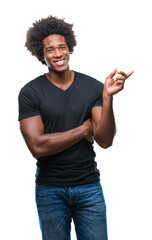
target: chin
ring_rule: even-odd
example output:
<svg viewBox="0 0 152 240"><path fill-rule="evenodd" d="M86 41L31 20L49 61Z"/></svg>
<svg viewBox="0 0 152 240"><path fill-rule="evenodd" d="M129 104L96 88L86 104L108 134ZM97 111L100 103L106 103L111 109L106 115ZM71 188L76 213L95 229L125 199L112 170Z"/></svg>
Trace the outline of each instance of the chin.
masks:
<svg viewBox="0 0 152 240"><path fill-rule="evenodd" d="M56 72L61 73L65 72L69 70L69 69L68 65L67 67L63 67L52 69L53 70Z"/></svg>

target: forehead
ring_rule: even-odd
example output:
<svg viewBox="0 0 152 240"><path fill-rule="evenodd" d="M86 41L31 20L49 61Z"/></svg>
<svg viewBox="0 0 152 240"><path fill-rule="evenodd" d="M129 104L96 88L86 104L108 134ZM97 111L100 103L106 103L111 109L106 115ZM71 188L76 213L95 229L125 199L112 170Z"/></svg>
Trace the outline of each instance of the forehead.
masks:
<svg viewBox="0 0 152 240"><path fill-rule="evenodd" d="M48 36L43 39L43 43L44 47L52 46L56 46L60 44L66 44L65 37L61 35L57 34L52 34Z"/></svg>

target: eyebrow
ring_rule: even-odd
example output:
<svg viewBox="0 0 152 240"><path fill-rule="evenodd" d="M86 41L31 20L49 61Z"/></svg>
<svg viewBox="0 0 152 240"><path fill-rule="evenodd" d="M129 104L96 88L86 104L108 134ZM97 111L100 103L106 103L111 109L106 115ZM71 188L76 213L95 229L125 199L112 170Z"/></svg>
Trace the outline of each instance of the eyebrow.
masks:
<svg viewBox="0 0 152 240"><path fill-rule="evenodd" d="M46 50L51 49L54 47L52 46L48 46L50 47L46 47ZM67 44L60 44L58 45L59 47L63 46L67 46Z"/></svg>

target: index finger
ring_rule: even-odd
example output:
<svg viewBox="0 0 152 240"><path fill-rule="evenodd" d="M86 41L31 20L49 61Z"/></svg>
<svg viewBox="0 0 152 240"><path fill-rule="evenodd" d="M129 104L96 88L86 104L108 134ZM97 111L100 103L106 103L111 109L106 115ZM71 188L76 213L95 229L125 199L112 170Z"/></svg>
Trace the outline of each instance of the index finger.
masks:
<svg viewBox="0 0 152 240"><path fill-rule="evenodd" d="M114 70L114 71L110 73L107 77L112 78L113 78L117 71L117 69Z"/></svg>

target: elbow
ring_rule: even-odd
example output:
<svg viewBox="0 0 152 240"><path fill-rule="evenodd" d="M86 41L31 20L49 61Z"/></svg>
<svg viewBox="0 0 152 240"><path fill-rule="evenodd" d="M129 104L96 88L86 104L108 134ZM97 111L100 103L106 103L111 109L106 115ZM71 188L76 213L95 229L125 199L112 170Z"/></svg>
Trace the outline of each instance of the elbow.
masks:
<svg viewBox="0 0 152 240"><path fill-rule="evenodd" d="M42 157L42 153L40 151L39 147L35 146L32 146L32 148L29 148L30 151L33 157L37 159L38 158Z"/></svg>
<svg viewBox="0 0 152 240"><path fill-rule="evenodd" d="M32 147L31 152L34 158L39 159L37 158L48 156L55 154L54 152L49 149L49 151L47 151L47 149L42 146L39 145L39 146L36 145Z"/></svg>
<svg viewBox="0 0 152 240"><path fill-rule="evenodd" d="M113 144L113 139L109 140L110 139L105 140L107 139L102 139L96 136L95 139L95 140L99 146L103 148L104 149L106 149L112 146Z"/></svg>
<svg viewBox="0 0 152 240"><path fill-rule="evenodd" d="M114 144L110 143L106 142L108 143L101 143L100 146L104 149L106 149L112 146Z"/></svg>
<svg viewBox="0 0 152 240"><path fill-rule="evenodd" d="M33 157L37 159L38 158L40 157L39 151L35 149L32 149L31 152Z"/></svg>
<svg viewBox="0 0 152 240"><path fill-rule="evenodd" d="M33 157L36 159L37 159L41 156L36 152L31 152Z"/></svg>
<svg viewBox="0 0 152 240"><path fill-rule="evenodd" d="M36 158L36 159L46 155L45 152L46 149L45 148L43 143L40 139L39 137L27 138L29 137L24 137L26 144L33 157Z"/></svg>

